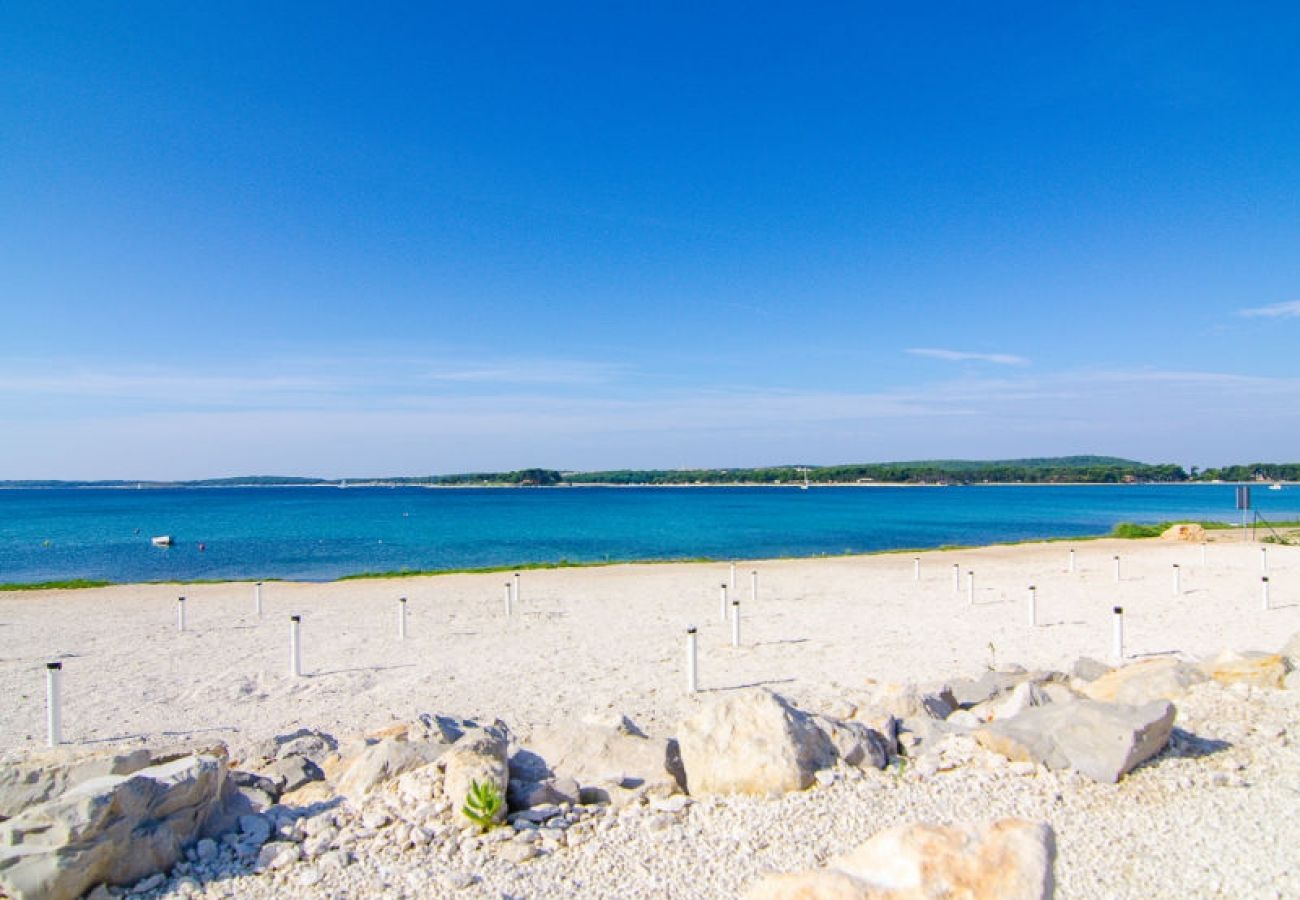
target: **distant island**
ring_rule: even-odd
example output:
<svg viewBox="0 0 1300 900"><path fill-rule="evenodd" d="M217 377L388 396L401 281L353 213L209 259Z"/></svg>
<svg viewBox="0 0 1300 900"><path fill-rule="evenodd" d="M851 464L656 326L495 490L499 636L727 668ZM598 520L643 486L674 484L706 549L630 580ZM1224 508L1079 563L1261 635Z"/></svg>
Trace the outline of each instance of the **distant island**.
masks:
<svg viewBox="0 0 1300 900"><path fill-rule="evenodd" d="M1282 481L1300 481L1300 463L1257 463L1189 471L1176 464L1151 464L1115 457L1097 455L1005 460L935 460L833 465L787 465L755 468L574 471L532 468L513 471L435 475L330 479L284 476L245 476L178 481L136 480L0 480L0 488L201 488L291 486L349 487L372 486L470 486L659 485L766 485L809 484L828 485L871 484L957 485L987 483L1032 484L1085 484Z"/></svg>

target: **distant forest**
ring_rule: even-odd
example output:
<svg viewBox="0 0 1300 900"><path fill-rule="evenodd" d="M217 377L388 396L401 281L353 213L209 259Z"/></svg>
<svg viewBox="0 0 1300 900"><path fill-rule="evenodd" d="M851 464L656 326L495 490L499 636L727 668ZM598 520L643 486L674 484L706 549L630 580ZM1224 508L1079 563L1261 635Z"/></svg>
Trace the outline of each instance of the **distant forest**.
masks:
<svg viewBox="0 0 1300 900"><path fill-rule="evenodd" d="M2 488L61 488L94 487L131 488L185 487L402 485L425 486L548 486L572 484L615 485L668 485L789 484L793 483L836 484L900 483L909 484L1042 483L1105 483L1215 481L1300 481L1300 463L1257 463L1188 471L1175 464L1147 464L1122 458L1098 456L1073 456L989 461L939 460L822 466L789 465L757 468L660 470L564 471L536 468L513 471L401 477L334 479L270 476L235 477L172 482L119 480L85 481L0 481Z"/></svg>

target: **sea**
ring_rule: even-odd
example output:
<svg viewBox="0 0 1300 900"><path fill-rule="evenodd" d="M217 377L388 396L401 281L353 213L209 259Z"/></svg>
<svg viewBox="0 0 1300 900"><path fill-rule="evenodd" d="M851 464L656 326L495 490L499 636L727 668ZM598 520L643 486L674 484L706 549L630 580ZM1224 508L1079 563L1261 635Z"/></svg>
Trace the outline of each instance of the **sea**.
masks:
<svg viewBox="0 0 1300 900"><path fill-rule="evenodd" d="M1187 520L1241 521L1232 484L886 487L583 487L531 488L297 487L0 490L0 583L19 584L75 579L119 582L265 579L330 580L351 574L441 570L572 562L800 557L1096 535L1108 532L1118 523ZM1267 521L1300 520L1300 485L1274 491L1256 484L1251 498L1255 511ZM153 546L151 537L172 536L170 547Z"/></svg>

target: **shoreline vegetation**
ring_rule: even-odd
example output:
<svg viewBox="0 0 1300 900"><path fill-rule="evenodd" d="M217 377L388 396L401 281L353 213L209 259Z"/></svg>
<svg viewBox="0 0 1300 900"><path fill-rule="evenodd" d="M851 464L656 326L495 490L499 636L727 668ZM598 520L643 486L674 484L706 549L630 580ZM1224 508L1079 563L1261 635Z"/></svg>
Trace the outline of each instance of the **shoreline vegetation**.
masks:
<svg viewBox="0 0 1300 900"><path fill-rule="evenodd" d="M1110 532L1099 534L1038 537L976 545L946 544L931 546L773 557L782 560L821 559L861 556L876 556L973 549L978 547L1006 547L1037 543L1054 543L1111 539L1154 539L1175 524L1196 524L1208 531L1233 531L1241 527L1231 522L1181 520L1176 522L1140 523L1118 522ZM709 557L583 560L560 559L555 561L531 562L474 567L456 567L444 569L407 569L373 572L360 572L343 575L322 583L438 576L578 568L599 568L626 565L663 565L725 562L725 559ZM216 579L164 580L141 582L122 582L86 579L53 580L38 582L0 582L0 592L91 589L136 584L159 585L231 584L257 581L270 583L287 579L250 577ZM1288 536L1266 537L1260 539L1271 543L1294 543L1300 536L1293 534ZM1300 520L1270 523L1273 529L1300 529Z"/></svg>
<svg viewBox="0 0 1300 900"><path fill-rule="evenodd" d="M328 479L292 476L248 476L176 481L142 480L0 480L0 489L53 489L98 488L145 489L282 487L568 487L721 486L870 486L1057 485L1144 483L1300 482L1300 463L1259 463L1187 470L1177 464L1151 464L1109 456L1069 456L1004 460L939 460L833 465L788 465L752 468L674 469L638 469L575 471L535 468L503 472Z"/></svg>

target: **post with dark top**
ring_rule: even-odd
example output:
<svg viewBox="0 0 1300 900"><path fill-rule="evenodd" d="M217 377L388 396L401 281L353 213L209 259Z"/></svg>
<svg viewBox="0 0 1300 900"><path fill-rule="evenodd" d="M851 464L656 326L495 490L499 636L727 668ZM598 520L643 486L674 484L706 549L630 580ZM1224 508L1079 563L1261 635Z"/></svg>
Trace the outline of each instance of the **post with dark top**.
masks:
<svg viewBox="0 0 1300 900"><path fill-rule="evenodd" d="M953 575L954 593L959 593L961 588L960 583L960 564L954 563L952 567Z"/></svg>
<svg viewBox="0 0 1300 900"><path fill-rule="evenodd" d="M185 596L179 596L177 603L177 627L179 632L184 632L186 629Z"/></svg>
<svg viewBox="0 0 1300 900"><path fill-rule="evenodd" d="M1176 596L1181 594L1181 569L1179 564L1175 563L1172 565L1173 575L1173 593Z"/></svg>
<svg viewBox="0 0 1300 900"><path fill-rule="evenodd" d="M727 616L727 599L728 587L726 583L720 585L720 622L726 622Z"/></svg>
<svg viewBox="0 0 1300 900"><path fill-rule="evenodd" d="M56 747L62 743L61 688L62 662L57 662L46 663L47 679L47 742L50 747Z"/></svg>
<svg viewBox="0 0 1300 900"><path fill-rule="evenodd" d="M519 572L515 572L513 578L513 594L512 601L515 606L518 604L520 595L520 587L521 575Z"/></svg>
<svg viewBox="0 0 1300 900"><path fill-rule="evenodd" d="M914 581L921 581L921 559L917 556L914 560Z"/></svg>
<svg viewBox="0 0 1300 900"><path fill-rule="evenodd" d="M1029 625L1035 628L1037 624L1036 607L1036 586L1031 584L1028 588L1028 611Z"/></svg>
<svg viewBox="0 0 1300 900"><path fill-rule="evenodd" d="M263 605L262 594L263 582L257 582L254 586L254 599L255 613L260 618L263 614Z"/></svg>
<svg viewBox="0 0 1300 900"><path fill-rule="evenodd" d="M290 640L290 673L292 677L301 677L301 639L300 634L301 616L295 614L291 617Z"/></svg>
<svg viewBox="0 0 1300 900"><path fill-rule="evenodd" d="M1267 612L1270 609L1269 582L1269 577L1264 575L1261 579L1262 589L1262 609Z"/></svg>
<svg viewBox="0 0 1300 900"><path fill-rule="evenodd" d="M1068 571L1072 574L1076 572L1076 551L1070 548L1069 552Z"/></svg>
<svg viewBox="0 0 1300 900"><path fill-rule="evenodd" d="M968 582L967 580L968 600L969 605L975 605L975 578L973 570L969 570L967 574Z"/></svg>
<svg viewBox="0 0 1300 900"><path fill-rule="evenodd" d="M1120 555L1113 556L1114 566L1114 577L1116 582L1121 581L1121 566Z"/></svg>
<svg viewBox="0 0 1300 900"><path fill-rule="evenodd" d="M757 570L751 570L751 601L756 603L758 594L758 574Z"/></svg>
<svg viewBox="0 0 1300 900"><path fill-rule="evenodd" d="M1269 571L1268 563L1267 548L1262 546L1260 551L1261 555L1261 574L1267 575Z"/></svg>
<svg viewBox="0 0 1300 900"><path fill-rule="evenodd" d="M1113 657L1117 664L1122 664L1124 659L1124 639L1123 616L1123 608L1119 606L1115 606L1112 611L1113 613Z"/></svg>
<svg viewBox="0 0 1300 900"><path fill-rule="evenodd" d="M512 605L511 601L512 595L512 586L510 582L506 582L504 586L504 608L506 617L509 618L512 612Z"/></svg>
<svg viewBox="0 0 1300 900"><path fill-rule="evenodd" d="M731 622L732 642L733 647L740 647L740 600L732 600L731 606L732 614Z"/></svg>
<svg viewBox="0 0 1300 900"><path fill-rule="evenodd" d="M407 598L402 596L399 600L398 633L399 639L405 640L407 636Z"/></svg>
<svg viewBox="0 0 1300 900"><path fill-rule="evenodd" d="M697 629L693 625L687 629L687 645L686 649L687 659L687 688L689 693L694 693L698 691L697 648Z"/></svg>

